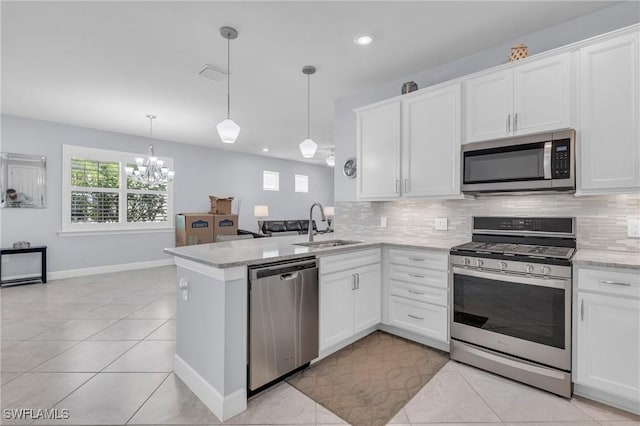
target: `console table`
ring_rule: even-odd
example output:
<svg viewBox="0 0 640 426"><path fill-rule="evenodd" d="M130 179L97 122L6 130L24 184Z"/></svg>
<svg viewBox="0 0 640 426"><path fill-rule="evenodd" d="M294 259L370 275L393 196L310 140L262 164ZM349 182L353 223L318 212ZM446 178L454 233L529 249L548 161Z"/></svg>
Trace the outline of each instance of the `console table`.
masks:
<svg viewBox="0 0 640 426"><path fill-rule="evenodd" d="M32 246L27 248L0 248L0 285L17 284L39 282L46 283L47 279L46 256L47 246ZM21 278L8 280L2 280L2 256L17 254L26 254L29 253L41 253L41 274L40 278L36 277Z"/></svg>

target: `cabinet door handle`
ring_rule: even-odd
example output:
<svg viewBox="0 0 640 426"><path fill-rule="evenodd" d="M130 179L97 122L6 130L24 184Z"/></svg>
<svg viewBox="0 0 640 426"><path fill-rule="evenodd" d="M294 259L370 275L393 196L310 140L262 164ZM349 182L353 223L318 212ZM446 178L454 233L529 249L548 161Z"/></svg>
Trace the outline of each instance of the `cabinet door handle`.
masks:
<svg viewBox="0 0 640 426"><path fill-rule="evenodd" d="M420 278L424 278L425 276L421 274L408 273L409 276L411 277Z"/></svg>
<svg viewBox="0 0 640 426"><path fill-rule="evenodd" d="M357 273L355 274L356 280L356 290L359 289L360 285L359 287L359 273Z"/></svg>
<svg viewBox="0 0 640 426"><path fill-rule="evenodd" d="M356 289L356 274L352 274L352 290L355 291Z"/></svg>
<svg viewBox="0 0 640 426"><path fill-rule="evenodd" d="M581 300L581 305L580 309L581 317L581 321L584 321L584 300Z"/></svg>
<svg viewBox="0 0 640 426"><path fill-rule="evenodd" d="M400 191L400 180L398 179L396 179L396 193L399 193Z"/></svg>
<svg viewBox="0 0 640 426"><path fill-rule="evenodd" d="M414 294L420 295L424 295L426 293L410 289L408 289L408 292Z"/></svg>
<svg viewBox="0 0 640 426"><path fill-rule="evenodd" d="M600 283L605 284L615 285L622 286L631 286L631 284L629 283L619 282L608 280L601 280Z"/></svg>
<svg viewBox="0 0 640 426"><path fill-rule="evenodd" d="M416 261L420 261L422 262L426 260L423 258L413 257L409 257L409 260Z"/></svg>
<svg viewBox="0 0 640 426"><path fill-rule="evenodd" d="M407 193L409 192L409 181L410 180L406 179L404 181L404 192Z"/></svg>
<svg viewBox="0 0 640 426"><path fill-rule="evenodd" d="M511 114L508 114L507 116L506 125L506 129L507 133L510 133L511 131Z"/></svg>
<svg viewBox="0 0 640 426"><path fill-rule="evenodd" d="M417 316L410 314L408 314L408 317L419 320L424 320L424 318L422 317Z"/></svg>
<svg viewBox="0 0 640 426"><path fill-rule="evenodd" d="M518 114L519 113L515 113L514 118L514 132L517 132Z"/></svg>

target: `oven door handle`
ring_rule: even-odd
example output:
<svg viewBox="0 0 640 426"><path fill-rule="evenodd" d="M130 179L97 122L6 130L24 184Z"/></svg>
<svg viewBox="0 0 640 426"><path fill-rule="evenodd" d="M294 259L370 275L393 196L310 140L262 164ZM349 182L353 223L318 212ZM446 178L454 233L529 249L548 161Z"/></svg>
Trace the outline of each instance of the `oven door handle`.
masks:
<svg viewBox="0 0 640 426"><path fill-rule="evenodd" d="M507 272L487 272L461 268L459 267L453 267L453 273L456 274L492 280L513 282L515 283L561 289L565 289L568 283L570 285L571 279L540 278L536 278Z"/></svg>

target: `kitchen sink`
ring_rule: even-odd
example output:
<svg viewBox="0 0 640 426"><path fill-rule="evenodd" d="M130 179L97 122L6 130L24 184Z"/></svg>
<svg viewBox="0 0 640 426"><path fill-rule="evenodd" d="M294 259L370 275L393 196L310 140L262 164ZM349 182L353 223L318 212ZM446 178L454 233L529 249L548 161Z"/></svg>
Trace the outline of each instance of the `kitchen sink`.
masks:
<svg viewBox="0 0 640 426"><path fill-rule="evenodd" d="M360 243L363 241L350 240L346 240L334 239L336 240L320 241L309 242L301 243L297 243L293 245L315 248L326 248Z"/></svg>

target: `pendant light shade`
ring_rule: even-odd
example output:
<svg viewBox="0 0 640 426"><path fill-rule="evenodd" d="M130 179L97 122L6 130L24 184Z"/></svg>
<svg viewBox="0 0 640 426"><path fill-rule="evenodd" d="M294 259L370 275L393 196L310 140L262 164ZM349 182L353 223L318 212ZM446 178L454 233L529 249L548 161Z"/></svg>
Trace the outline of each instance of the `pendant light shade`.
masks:
<svg viewBox="0 0 640 426"><path fill-rule="evenodd" d="M308 138L299 144L299 146L300 150L303 157L306 158L313 158L317 150L318 146L312 139Z"/></svg>
<svg viewBox="0 0 640 426"><path fill-rule="evenodd" d="M316 68L312 66L305 66L302 70L303 74L307 75L307 84L308 88L307 93L307 114L307 138L299 144L299 148L303 157L306 158L313 158L317 150L318 146L310 137L310 75L315 74Z"/></svg>
<svg viewBox="0 0 640 426"><path fill-rule="evenodd" d="M230 66L230 40L237 38L238 33L234 28L228 27L221 27L220 32L223 38L227 39L228 49L227 85L227 118L218 123L216 127L221 140L224 143L231 144L235 142L239 134L241 129L230 117L230 73L231 75Z"/></svg>
<svg viewBox="0 0 640 426"><path fill-rule="evenodd" d="M335 165L335 155L333 149L330 154L326 159L326 163L331 167L334 167Z"/></svg>
<svg viewBox="0 0 640 426"><path fill-rule="evenodd" d="M240 132L240 128L234 121L228 118L217 124L217 130L222 142L224 143L231 144L235 142Z"/></svg>

